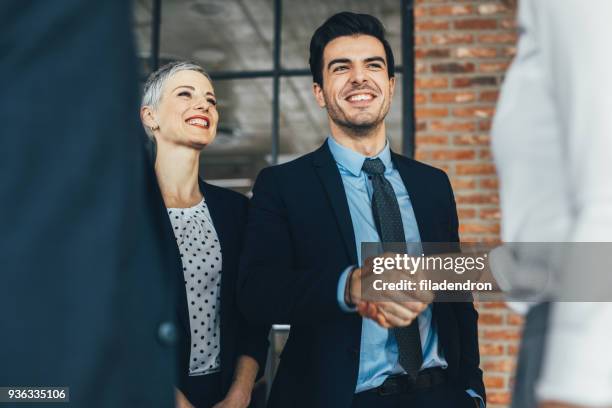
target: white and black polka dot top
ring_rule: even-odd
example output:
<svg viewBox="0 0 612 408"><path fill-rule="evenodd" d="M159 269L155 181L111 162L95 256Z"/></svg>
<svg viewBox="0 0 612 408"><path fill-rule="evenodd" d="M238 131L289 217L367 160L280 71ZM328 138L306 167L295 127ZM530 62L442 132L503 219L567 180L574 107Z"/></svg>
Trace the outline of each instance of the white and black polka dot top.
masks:
<svg viewBox="0 0 612 408"><path fill-rule="evenodd" d="M189 313L191 336L191 343L189 372L190 376L209 374L220 370L220 298L222 258L220 244L207 206L204 199L199 204L190 208L167 208L180 253L182 262Z"/></svg>

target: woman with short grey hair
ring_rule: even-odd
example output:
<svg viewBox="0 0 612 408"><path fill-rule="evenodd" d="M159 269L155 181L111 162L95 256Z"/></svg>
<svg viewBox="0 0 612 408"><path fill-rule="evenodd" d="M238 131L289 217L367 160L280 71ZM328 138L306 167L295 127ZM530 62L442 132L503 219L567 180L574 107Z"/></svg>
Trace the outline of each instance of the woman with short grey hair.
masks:
<svg viewBox="0 0 612 408"><path fill-rule="evenodd" d="M207 183L199 178L200 154L215 139L219 115L216 107L217 100L211 80L202 67L192 62L181 61L168 64L151 74L145 84L141 108L141 118L147 132L156 144L155 172L180 253L183 268L181 280L185 282L185 290L181 292L179 318L185 334L179 347L180 369L177 385L177 407L196 407L235 408L248 406L255 380L263 371L268 344L268 327L253 327L246 322L236 307L235 294L238 266L247 214L247 199L242 195Z"/></svg>

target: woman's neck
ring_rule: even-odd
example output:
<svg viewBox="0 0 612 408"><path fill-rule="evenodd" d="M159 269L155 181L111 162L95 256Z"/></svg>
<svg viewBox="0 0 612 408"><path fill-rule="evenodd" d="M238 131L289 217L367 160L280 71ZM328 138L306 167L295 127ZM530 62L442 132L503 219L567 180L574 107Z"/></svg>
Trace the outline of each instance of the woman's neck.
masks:
<svg viewBox="0 0 612 408"><path fill-rule="evenodd" d="M164 202L167 208L186 208L196 206L202 199L202 194L199 187L199 151L185 146L170 146L158 144L155 165L155 171Z"/></svg>

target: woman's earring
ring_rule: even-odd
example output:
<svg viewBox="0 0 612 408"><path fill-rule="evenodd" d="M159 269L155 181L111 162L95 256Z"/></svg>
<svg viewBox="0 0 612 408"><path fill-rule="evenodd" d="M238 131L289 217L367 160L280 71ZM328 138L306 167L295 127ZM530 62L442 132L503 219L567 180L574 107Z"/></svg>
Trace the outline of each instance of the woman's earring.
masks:
<svg viewBox="0 0 612 408"><path fill-rule="evenodd" d="M150 128L151 132L155 131L159 129L159 125L158 125L154 127L152 125Z"/></svg>

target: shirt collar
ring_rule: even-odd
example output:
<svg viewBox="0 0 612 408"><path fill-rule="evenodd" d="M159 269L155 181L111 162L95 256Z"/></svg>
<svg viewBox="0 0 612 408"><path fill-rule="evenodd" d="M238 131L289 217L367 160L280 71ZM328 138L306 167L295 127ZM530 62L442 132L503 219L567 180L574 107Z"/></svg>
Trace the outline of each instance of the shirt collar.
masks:
<svg viewBox="0 0 612 408"><path fill-rule="evenodd" d="M337 164L342 166L355 176L360 176L365 159L370 158L370 159L379 158L383 163L385 167L385 173L387 173L393 169L393 164L391 158L391 154L388 140L386 140L384 149L377 155L373 157L367 157L351 149L341 145L331 136L327 138L328 146L333 157Z"/></svg>

